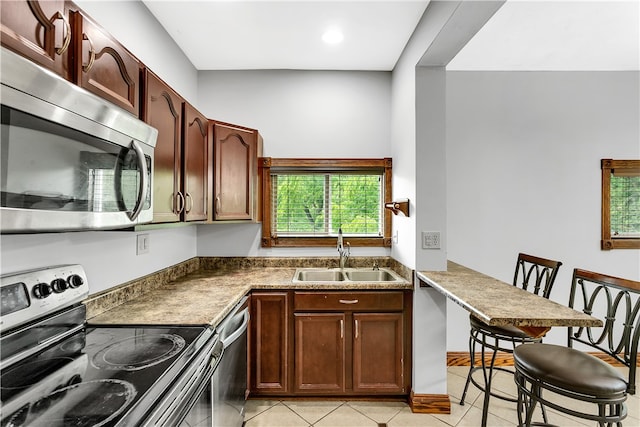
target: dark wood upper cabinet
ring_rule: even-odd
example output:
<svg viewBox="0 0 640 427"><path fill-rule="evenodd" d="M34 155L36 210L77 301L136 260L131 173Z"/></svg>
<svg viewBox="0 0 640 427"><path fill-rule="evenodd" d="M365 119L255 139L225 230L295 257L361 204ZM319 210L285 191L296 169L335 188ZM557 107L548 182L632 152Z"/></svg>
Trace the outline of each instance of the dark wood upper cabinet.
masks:
<svg viewBox="0 0 640 427"><path fill-rule="evenodd" d="M71 48L72 30L64 0L48 1L3 1L0 7L0 39L2 45L49 69L68 80L72 80L71 69Z"/></svg>
<svg viewBox="0 0 640 427"><path fill-rule="evenodd" d="M143 110L143 120L158 130L158 137L154 153L153 204L154 216L153 223L176 222L180 221L182 212L185 207L186 201L181 189L182 143L182 107L183 99L174 91L154 74L146 69L144 81L145 95Z"/></svg>
<svg viewBox="0 0 640 427"><path fill-rule="evenodd" d="M262 139L257 130L207 119L139 61L136 57L71 1L65 0L16 0L2 2L0 9L0 40L2 45L56 73L92 93L130 112L158 130L158 137L154 153L154 172L153 197L154 223L166 223L184 221L243 220L261 220L260 187L257 162L262 153Z"/></svg>
<svg viewBox="0 0 640 427"><path fill-rule="evenodd" d="M209 171L208 128L208 120L192 106L184 101L183 122L184 135L183 140L183 179L185 203L183 221L206 221L208 213L208 181Z"/></svg>
<svg viewBox="0 0 640 427"><path fill-rule="evenodd" d="M119 106L138 117L140 113L139 97L140 89L140 72L142 64L116 40L80 11L70 11L72 21L74 53L74 71L75 83L89 91Z"/></svg>
<svg viewBox="0 0 640 427"><path fill-rule="evenodd" d="M258 172L257 159L261 154L262 139L256 130L226 123L212 121L212 129L214 152L214 171L213 220L253 220L257 219Z"/></svg>

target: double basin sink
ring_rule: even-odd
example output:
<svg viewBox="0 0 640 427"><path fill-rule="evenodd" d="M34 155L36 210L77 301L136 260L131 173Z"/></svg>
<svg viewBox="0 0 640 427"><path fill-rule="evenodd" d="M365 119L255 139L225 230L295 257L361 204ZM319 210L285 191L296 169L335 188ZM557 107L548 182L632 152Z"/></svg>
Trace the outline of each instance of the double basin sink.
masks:
<svg viewBox="0 0 640 427"><path fill-rule="evenodd" d="M336 282L340 283L349 282L405 282L403 278L391 270L384 268L375 269L369 268L300 268L296 270L293 278L293 282Z"/></svg>

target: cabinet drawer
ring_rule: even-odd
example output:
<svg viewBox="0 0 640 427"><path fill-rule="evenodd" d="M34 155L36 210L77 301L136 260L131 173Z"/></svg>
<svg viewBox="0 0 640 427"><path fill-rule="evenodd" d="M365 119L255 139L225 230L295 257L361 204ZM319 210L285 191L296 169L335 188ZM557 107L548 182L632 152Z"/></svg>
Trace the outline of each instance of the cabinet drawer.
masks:
<svg viewBox="0 0 640 427"><path fill-rule="evenodd" d="M305 310L326 311L324 310L337 311L390 310L399 311L403 310L403 292L396 292L375 291L371 292L295 292L294 297L294 310L298 311Z"/></svg>

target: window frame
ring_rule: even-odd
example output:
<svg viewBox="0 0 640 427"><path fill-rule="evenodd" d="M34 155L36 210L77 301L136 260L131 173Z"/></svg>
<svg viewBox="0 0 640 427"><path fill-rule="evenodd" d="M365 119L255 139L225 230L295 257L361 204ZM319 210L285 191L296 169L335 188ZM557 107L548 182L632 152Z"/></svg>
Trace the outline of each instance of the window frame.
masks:
<svg viewBox="0 0 640 427"><path fill-rule="evenodd" d="M640 249L640 238L636 237L612 236L611 231L611 177L615 170L627 170L631 173L640 175L640 160L624 160L602 159L601 162L602 183L601 192L602 196L601 213L601 250L622 249Z"/></svg>
<svg viewBox="0 0 640 427"><path fill-rule="evenodd" d="M336 245L336 238L331 236L305 236L297 237L291 236L281 237L271 234L272 217L271 206L272 202L271 177L272 169L280 171L286 171L286 169L305 170L312 172L325 171L329 172L370 171L382 172L384 181L382 198L383 202L392 200L392 158L373 159L321 158L282 158L260 157L259 162L259 174L261 182L262 194L261 206L262 214L262 230L261 247L330 247ZM383 207L383 235L379 237L357 237L349 236L347 240L352 247L391 247L391 212Z"/></svg>

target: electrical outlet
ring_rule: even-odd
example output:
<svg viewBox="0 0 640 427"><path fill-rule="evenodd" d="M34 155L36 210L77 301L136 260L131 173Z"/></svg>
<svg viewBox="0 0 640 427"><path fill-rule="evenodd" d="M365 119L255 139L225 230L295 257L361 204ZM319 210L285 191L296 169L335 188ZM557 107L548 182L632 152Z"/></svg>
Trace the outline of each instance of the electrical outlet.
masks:
<svg viewBox="0 0 640 427"><path fill-rule="evenodd" d="M440 249L440 231L422 231L422 249Z"/></svg>
<svg viewBox="0 0 640 427"><path fill-rule="evenodd" d="M136 244L136 254L139 255L149 253L149 234L139 234L137 235Z"/></svg>
<svg viewBox="0 0 640 427"><path fill-rule="evenodd" d="M396 230L393 235L393 244L398 244L398 231Z"/></svg>

